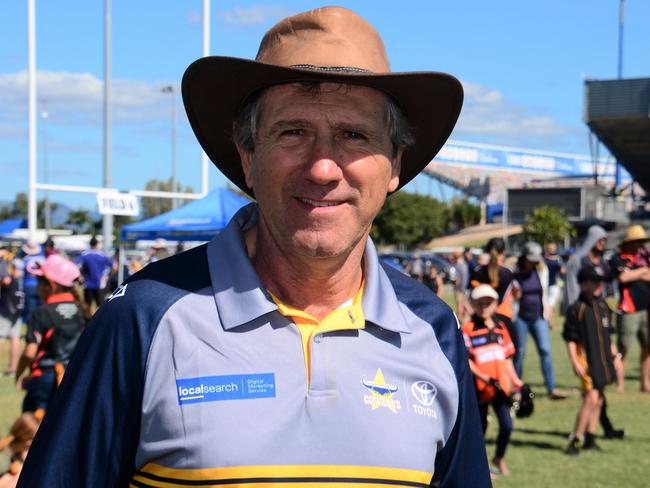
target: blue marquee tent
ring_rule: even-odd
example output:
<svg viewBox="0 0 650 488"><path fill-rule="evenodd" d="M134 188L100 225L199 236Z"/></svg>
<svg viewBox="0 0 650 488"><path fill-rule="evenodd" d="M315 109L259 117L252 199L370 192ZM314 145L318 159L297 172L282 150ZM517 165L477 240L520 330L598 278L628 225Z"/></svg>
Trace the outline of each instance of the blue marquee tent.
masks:
<svg viewBox="0 0 650 488"><path fill-rule="evenodd" d="M1 222L0 223L0 235L4 236L12 234L16 229L27 229L27 220L22 218L14 218L12 219L7 219Z"/></svg>
<svg viewBox="0 0 650 488"><path fill-rule="evenodd" d="M247 199L225 188L217 188L201 199L195 200L183 206L152 218L136 223L123 226L121 232L121 241L150 240L161 238L174 241L205 241L209 240L226 226L228 222L239 209L249 203Z"/></svg>

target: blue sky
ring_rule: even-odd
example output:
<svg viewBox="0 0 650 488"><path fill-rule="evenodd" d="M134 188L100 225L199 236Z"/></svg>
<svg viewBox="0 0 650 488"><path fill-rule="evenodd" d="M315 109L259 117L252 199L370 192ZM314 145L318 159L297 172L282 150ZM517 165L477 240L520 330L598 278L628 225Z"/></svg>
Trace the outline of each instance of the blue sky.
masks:
<svg viewBox="0 0 650 488"><path fill-rule="evenodd" d="M451 72L463 82L467 98L453 139L582 154L589 154L587 129L582 121L583 78L609 79L617 76L619 0L548 0L544 2L464 0L392 1L338 1L361 14L382 33L394 71L427 70ZM171 84L177 91L185 68L202 53L202 0L112 0L113 148L113 184L123 190L143 187L149 178L168 179L171 174L171 96L159 90ZM38 128L39 181L43 182L46 160L49 183L102 186L102 161L103 2L83 0L37 0L37 54L39 113L48 112ZM12 200L17 191L27 191L27 26L26 1L3 1L0 18L0 175L0 200ZM211 54L253 58L264 32L283 16L322 5L313 1L211 1ZM626 0L623 77L650 77L650 29L650 1ZM199 151L177 95L177 176L182 185L200 189ZM95 208L94 196L58 192L50 197L74 207ZM227 180L211 165L209 187L224 186Z"/></svg>

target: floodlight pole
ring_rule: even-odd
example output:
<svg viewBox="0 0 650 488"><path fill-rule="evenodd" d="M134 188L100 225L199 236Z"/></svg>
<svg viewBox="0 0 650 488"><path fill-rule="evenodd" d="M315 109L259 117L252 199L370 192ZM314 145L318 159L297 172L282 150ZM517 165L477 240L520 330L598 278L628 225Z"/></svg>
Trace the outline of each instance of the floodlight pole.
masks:
<svg viewBox="0 0 650 488"><path fill-rule="evenodd" d="M624 18L624 14L625 4L624 0L620 0L619 19L618 44L618 67L617 74L619 80L622 79L623 67L623 60ZM616 163L615 176L615 188L620 188L622 176L621 171L621 163L617 159Z"/></svg>
<svg viewBox="0 0 650 488"><path fill-rule="evenodd" d="M210 0L203 0L203 57L209 56L210 52ZM201 194L205 196L208 192L208 180L209 176L208 171L208 158L205 152L201 149Z"/></svg>
<svg viewBox="0 0 650 488"><path fill-rule="evenodd" d="M104 115L103 120L103 186L107 189L112 186L111 169L111 102L110 98L111 62L111 0L104 0L104 70L103 111ZM113 232L113 215L103 215L103 248L105 252L110 251L112 242Z"/></svg>
<svg viewBox="0 0 650 488"><path fill-rule="evenodd" d="M36 184L36 66L36 49L35 26L35 0L28 0L27 5L28 35L28 214L27 218L28 222L28 240L33 241L35 238L37 223Z"/></svg>

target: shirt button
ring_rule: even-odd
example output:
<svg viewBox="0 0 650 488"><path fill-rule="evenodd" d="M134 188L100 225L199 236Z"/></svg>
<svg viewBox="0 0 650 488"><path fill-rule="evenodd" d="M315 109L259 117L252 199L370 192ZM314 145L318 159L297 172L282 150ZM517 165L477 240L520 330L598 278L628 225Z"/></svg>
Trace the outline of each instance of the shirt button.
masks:
<svg viewBox="0 0 650 488"><path fill-rule="evenodd" d="M313 338L313 342L316 343L320 343L321 341L321 335L317 335Z"/></svg>

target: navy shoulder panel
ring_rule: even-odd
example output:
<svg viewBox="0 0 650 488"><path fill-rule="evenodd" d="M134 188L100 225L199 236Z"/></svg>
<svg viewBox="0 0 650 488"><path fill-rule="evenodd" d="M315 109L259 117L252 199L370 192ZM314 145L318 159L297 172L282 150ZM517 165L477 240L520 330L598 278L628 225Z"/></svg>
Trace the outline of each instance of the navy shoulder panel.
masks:
<svg viewBox="0 0 650 488"><path fill-rule="evenodd" d="M187 294L209 286L210 282L207 259L206 245L149 265L128 280L97 312L83 334L75 350L60 387L57 391L31 448L20 481L20 487L53 486L85 487L127 486L135 470L135 457L139 440L145 365L153 337L162 317L172 304Z"/></svg>

